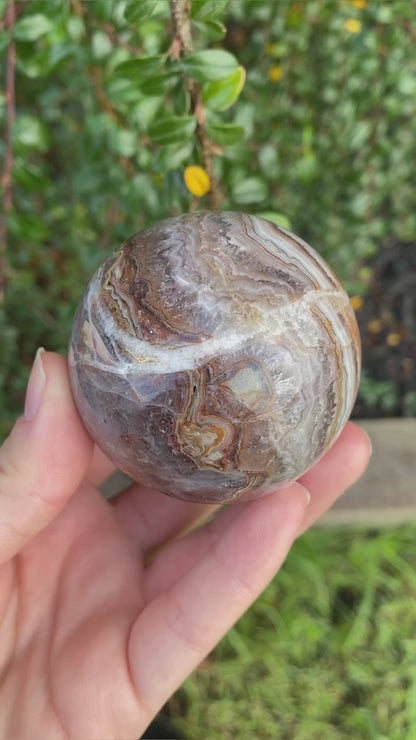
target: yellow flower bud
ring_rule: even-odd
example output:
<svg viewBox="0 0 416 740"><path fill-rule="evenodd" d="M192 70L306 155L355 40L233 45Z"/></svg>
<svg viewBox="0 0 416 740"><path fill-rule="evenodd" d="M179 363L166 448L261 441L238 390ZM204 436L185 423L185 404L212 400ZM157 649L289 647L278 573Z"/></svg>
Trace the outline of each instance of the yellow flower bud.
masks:
<svg viewBox="0 0 416 740"><path fill-rule="evenodd" d="M208 174L201 166L195 165L190 165L185 168L184 175L184 179L187 189L195 196L200 197L206 194L210 189L210 179Z"/></svg>
<svg viewBox="0 0 416 740"><path fill-rule="evenodd" d="M344 28L350 33L358 33L361 31L362 27L362 22L355 18L348 18L344 23Z"/></svg>
<svg viewBox="0 0 416 740"><path fill-rule="evenodd" d="M270 81L275 82L279 81L283 75L283 71L281 67L278 65L274 65L269 69L268 73L268 77Z"/></svg>
<svg viewBox="0 0 416 740"><path fill-rule="evenodd" d="M369 332L373 334L377 334L381 332L383 328L383 321L380 319L373 319L367 323L367 328Z"/></svg>
<svg viewBox="0 0 416 740"><path fill-rule="evenodd" d="M364 303L363 299L360 295L355 295L350 298L350 302L352 307L354 311L358 311L363 307Z"/></svg>
<svg viewBox="0 0 416 740"><path fill-rule="evenodd" d="M360 9L365 9L363 8L367 7L367 0L351 0L350 3L353 7Z"/></svg>
<svg viewBox="0 0 416 740"><path fill-rule="evenodd" d="M398 346L402 341L402 337L400 333L396 332L391 332L386 338L386 342L389 346L394 347Z"/></svg>

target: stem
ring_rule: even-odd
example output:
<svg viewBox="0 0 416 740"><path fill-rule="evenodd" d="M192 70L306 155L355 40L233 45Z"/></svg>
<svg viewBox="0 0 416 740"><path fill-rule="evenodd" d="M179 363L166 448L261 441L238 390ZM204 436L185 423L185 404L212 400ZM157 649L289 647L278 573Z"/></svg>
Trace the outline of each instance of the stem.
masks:
<svg viewBox="0 0 416 740"><path fill-rule="evenodd" d="M196 136L202 152L204 167L210 179L211 187L208 195L211 208L217 209L221 201L221 195L218 182L215 177L213 163L213 150L212 143L207 133L206 126L206 113L202 102L201 89L199 83L185 75L185 84L191 100L191 110L197 122L196 131ZM177 49L177 55L179 59L193 52L193 44L190 17L190 10L191 4L189 0L170 0L170 6L174 38L174 44Z"/></svg>
<svg viewBox="0 0 416 740"><path fill-rule="evenodd" d="M173 24L174 36L180 40L181 50L181 56L185 56L193 52L193 45L190 20L190 4L189 0L170 0L171 15Z"/></svg>
<svg viewBox="0 0 416 740"><path fill-rule="evenodd" d="M110 206L108 211L108 215L106 229L101 240L101 248L105 253L110 245L113 234L113 229L115 224L117 220L119 204L119 198L116 196L114 196L111 201Z"/></svg>
<svg viewBox="0 0 416 740"><path fill-rule="evenodd" d="M12 133L15 116L15 73L16 51L14 39L11 32L7 53L6 74L6 122L4 167L1 175L2 195L2 211L0 219L0 305L4 300L5 288L6 284L7 258L8 216L13 204L12 183L13 152ZM4 19L4 27L12 31L16 17L15 0L9 0Z"/></svg>

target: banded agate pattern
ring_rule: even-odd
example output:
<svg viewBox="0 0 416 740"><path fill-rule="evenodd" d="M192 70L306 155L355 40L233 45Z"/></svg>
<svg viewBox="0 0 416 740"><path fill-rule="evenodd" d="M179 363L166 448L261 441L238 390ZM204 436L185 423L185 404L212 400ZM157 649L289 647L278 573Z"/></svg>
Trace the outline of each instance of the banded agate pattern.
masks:
<svg viewBox="0 0 416 740"><path fill-rule="evenodd" d="M360 341L356 322L348 297L333 272L317 252L293 234L257 217L231 212L200 212L167 219L128 239L95 273L75 314L69 356L70 377L76 403L87 429L104 452L129 476L167 494L187 500L219 503L254 498L297 478L319 459L340 433L349 416L356 396L360 369Z"/></svg>

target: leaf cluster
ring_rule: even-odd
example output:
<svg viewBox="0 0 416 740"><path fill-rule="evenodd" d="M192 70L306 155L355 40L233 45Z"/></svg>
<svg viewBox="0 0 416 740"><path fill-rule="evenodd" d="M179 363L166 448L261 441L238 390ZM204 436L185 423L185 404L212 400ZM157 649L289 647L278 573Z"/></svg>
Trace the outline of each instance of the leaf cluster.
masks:
<svg viewBox="0 0 416 740"><path fill-rule="evenodd" d="M293 229L324 254L352 292L361 293L360 264L387 235L410 242L416 234L415 171L416 148L414 12L408 2L339 3L334 0L255 2L248 0L192 0L193 53L180 55L173 35L169 0L54 0L17 3L18 16L13 33L16 45L16 118L13 131L13 207L8 220L8 286L0 317L3 341L0 348L0 420L4 432L20 409L27 375L38 344L65 353L73 313L87 279L114 246L154 221L190 209L194 202L182 176L187 165L204 165L196 111L192 107L189 80L200 86L207 134L214 150L214 174L221 189L221 208L256 212ZM0 52L4 69L10 30L0 26ZM6 91L0 97L0 127L6 129ZM352 33L345 24L351 16L359 21L360 32ZM202 196L198 207L208 207L208 196ZM7 0L0 0L0 15L5 13ZM6 152L2 136L0 157Z"/></svg>

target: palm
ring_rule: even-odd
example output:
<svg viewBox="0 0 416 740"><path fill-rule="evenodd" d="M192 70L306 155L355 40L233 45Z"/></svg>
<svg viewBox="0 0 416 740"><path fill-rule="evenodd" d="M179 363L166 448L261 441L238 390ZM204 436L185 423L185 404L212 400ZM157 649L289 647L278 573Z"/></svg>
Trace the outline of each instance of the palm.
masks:
<svg viewBox="0 0 416 740"><path fill-rule="evenodd" d="M2 737L39 738L138 738L163 703L255 599L277 571L298 532L308 527L364 469L369 455L368 442L360 430L350 424L326 457L297 484L260 500L226 508L199 529L193 526L213 508L181 502L134 485L109 504L90 481L104 479L109 467L99 470L90 465L92 447L73 406L62 357L46 354L48 385L35 421L20 421L0 452L0 576L0 733ZM304 485L311 491L313 501L307 510Z"/></svg>
<svg viewBox="0 0 416 740"><path fill-rule="evenodd" d="M21 687L30 686L31 711L16 711L13 736L24 737L48 734L52 737L92 737L108 737L109 730L123 737L129 737L133 727L145 727L147 720L131 685L126 657L129 631L144 602L142 561L135 542L124 532L112 509L91 486L85 484L57 519L31 542L12 562L5 565L1 574L3 603L12 605L0 636L0 649L4 665L8 664L8 679L2 688L5 699L16 680Z"/></svg>

